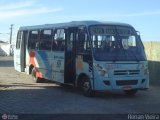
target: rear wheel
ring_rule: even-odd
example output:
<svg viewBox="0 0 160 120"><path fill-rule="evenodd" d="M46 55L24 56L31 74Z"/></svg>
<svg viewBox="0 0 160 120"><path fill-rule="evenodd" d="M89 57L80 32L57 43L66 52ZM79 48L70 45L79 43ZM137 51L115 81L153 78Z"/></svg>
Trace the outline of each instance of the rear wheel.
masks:
<svg viewBox="0 0 160 120"><path fill-rule="evenodd" d="M126 95L134 95L139 91L136 89L132 90L126 90L124 91Z"/></svg>
<svg viewBox="0 0 160 120"><path fill-rule="evenodd" d="M44 82L44 79L42 78L37 77L36 73L36 69L34 68L33 68L31 73L33 81L36 83L40 83Z"/></svg>

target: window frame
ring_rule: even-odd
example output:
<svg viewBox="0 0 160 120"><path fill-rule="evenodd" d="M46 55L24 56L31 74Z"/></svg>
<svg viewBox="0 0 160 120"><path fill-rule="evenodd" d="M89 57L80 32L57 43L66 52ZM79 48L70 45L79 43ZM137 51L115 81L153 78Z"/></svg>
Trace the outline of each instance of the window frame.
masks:
<svg viewBox="0 0 160 120"><path fill-rule="evenodd" d="M16 49L20 49L21 47L21 43L23 35L23 31L19 30L17 34L16 47ZM19 36L19 34L20 34L20 35ZM20 37L20 38L19 39L19 37Z"/></svg>
<svg viewBox="0 0 160 120"><path fill-rule="evenodd" d="M64 28L55 28L54 31L52 43L52 51L60 52L64 52L65 50L65 48L66 44L65 46L66 42L66 29ZM58 32L57 34L58 30L63 30L63 34L64 34L63 38L60 37L61 35L60 36L61 32L58 37ZM53 43L57 44L56 48L54 51L53 48ZM62 41L62 44L61 42L62 46L58 46L59 43L57 42L59 42ZM64 48L59 48L62 47ZM58 39L59 39L59 40L58 41ZM60 40L61 39L63 40Z"/></svg>
<svg viewBox="0 0 160 120"><path fill-rule="evenodd" d="M52 47L54 36L54 30L51 28L45 28L47 29L42 29L40 30L39 39L39 50L50 51L52 51ZM46 31L44 30L51 30L51 40L50 38L51 41L50 46L51 44L50 49L42 49L41 47L41 43L44 39L42 36L42 32ZM47 43L47 38L46 41ZM43 34L44 36L44 33ZM48 38L48 40L49 40L49 39Z"/></svg>
<svg viewBox="0 0 160 120"><path fill-rule="evenodd" d="M31 30L27 31L29 32L28 38L28 45L27 46L28 50L39 50L39 46L40 38L40 29L33 29L35 30ZM30 43L29 42L33 40L33 39L30 38L31 32L34 32L32 31L37 31L38 32L37 37L37 41L35 38L36 41L34 42L38 43L38 47L36 49L36 45L35 43L35 48L29 48Z"/></svg>

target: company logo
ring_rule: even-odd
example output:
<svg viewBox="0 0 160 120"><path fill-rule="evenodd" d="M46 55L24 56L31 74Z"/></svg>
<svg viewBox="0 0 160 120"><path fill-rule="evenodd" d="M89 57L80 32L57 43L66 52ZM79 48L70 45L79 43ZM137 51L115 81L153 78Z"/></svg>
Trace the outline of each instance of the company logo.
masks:
<svg viewBox="0 0 160 120"><path fill-rule="evenodd" d="M127 71L127 75L130 75L130 73L131 72Z"/></svg>
<svg viewBox="0 0 160 120"><path fill-rule="evenodd" d="M3 114L2 117L3 120L7 120L8 117L7 114Z"/></svg>
<svg viewBox="0 0 160 120"><path fill-rule="evenodd" d="M11 115L3 114L2 116L2 120L17 120L18 119L18 115Z"/></svg>

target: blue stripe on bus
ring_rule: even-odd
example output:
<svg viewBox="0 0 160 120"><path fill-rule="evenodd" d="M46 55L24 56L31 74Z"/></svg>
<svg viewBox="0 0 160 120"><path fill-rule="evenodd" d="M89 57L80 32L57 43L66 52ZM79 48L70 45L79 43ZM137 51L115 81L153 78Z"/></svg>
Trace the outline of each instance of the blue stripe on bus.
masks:
<svg viewBox="0 0 160 120"><path fill-rule="evenodd" d="M47 76L49 79L51 75L50 69L51 71L52 67L49 63L48 58L47 60L48 57L46 53L47 52L41 51L38 52L38 53L40 56L44 64L46 69L47 69L46 72L45 74L44 72L45 76ZM45 61L46 61L46 62L45 63Z"/></svg>

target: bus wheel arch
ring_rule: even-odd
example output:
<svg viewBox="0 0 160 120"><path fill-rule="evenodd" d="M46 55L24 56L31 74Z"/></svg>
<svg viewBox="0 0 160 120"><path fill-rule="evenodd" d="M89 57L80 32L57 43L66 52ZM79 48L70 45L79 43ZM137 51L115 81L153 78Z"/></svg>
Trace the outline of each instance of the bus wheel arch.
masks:
<svg viewBox="0 0 160 120"><path fill-rule="evenodd" d="M81 88L83 92L84 96L91 97L93 97L95 95L95 91L92 90L92 87L91 82L89 76L84 73L82 73L78 76L77 85L77 86Z"/></svg>

